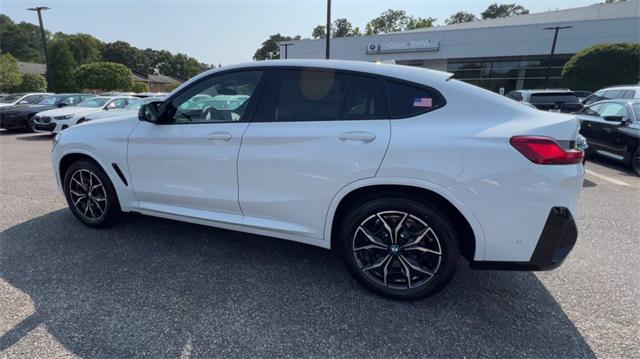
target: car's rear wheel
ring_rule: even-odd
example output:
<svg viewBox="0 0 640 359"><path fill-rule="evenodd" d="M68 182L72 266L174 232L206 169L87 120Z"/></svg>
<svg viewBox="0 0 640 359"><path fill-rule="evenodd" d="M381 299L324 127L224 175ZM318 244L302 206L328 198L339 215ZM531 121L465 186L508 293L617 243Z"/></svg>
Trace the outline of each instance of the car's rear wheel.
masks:
<svg viewBox="0 0 640 359"><path fill-rule="evenodd" d="M81 160L71 164L64 175L64 191L67 202L73 214L84 224L91 227L103 227L112 224L118 217L120 213L120 208L116 193L112 183L100 166L88 160Z"/></svg>
<svg viewBox="0 0 640 359"><path fill-rule="evenodd" d="M632 168L636 175L640 176L640 148L637 148L634 153L632 157L631 162Z"/></svg>
<svg viewBox="0 0 640 359"><path fill-rule="evenodd" d="M414 300L426 297L435 293L444 287L451 279L455 271L460 251L454 229L445 215L436 208L408 198L392 197L384 197L371 200L356 207L348 214L340 229L339 235L341 251L346 267L357 281L371 291L391 298L405 300Z"/></svg>

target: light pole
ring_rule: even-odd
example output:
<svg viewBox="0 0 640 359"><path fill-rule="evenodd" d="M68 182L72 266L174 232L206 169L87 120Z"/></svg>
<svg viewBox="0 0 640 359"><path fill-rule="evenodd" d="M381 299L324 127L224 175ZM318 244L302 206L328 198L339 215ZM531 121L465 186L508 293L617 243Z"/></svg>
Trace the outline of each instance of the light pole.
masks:
<svg viewBox="0 0 640 359"><path fill-rule="evenodd" d="M573 27L571 26L556 26L554 27L547 27L542 29L545 30L554 30L554 34L551 51L549 56L548 61L545 78L545 88L548 88L549 79L550 73L551 63L553 59L559 30L564 29L569 29Z"/></svg>
<svg viewBox="0 0 640 359"><path fill-rule="evenodd" d="M47 80L47 87L51 86L50 82L49 73L50 75L49 66L49 61L47 49L46 42L45 32L43 24L41 12L51 9L49 7L41 6L39 7L29 8L25 9L31 11L36 11L38 15L39 24L41 37L42 46L45 60L46 71L45 76Z"/></svg>
<svg viewBox="0 0 640 359"><path fill-rule="evenodd" d="M285 57L283 58L287 59L288 57L288 47L291 46L296 45L292 43L282 43L284 44L280 44L280 46L284 46L285 53Z"/></svg>
<svg viewBox="0 0 640 359"><path fill-rule="evenodd" d="M330 58L330 47L331 25L331 0L327 0L327 9L326 30L325 38L326 44L326 51L325 58L328 59Z"/></svg>

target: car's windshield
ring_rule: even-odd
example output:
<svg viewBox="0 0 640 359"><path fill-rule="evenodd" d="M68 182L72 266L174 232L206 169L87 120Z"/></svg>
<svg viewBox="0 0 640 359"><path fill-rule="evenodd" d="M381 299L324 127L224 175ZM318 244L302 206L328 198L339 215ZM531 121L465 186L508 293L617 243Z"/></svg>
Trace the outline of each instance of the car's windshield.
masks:
<svg viewBox="0 0 640 359"><path fill-rule="evenodd" d="M110 99L111 98L102 98L96 97L94 98L88 99L82 102L77 105L79 107L90 107L95 108L104 106Z"/></svg>
<svg viewBox="0 0 640 359"><path fill-rule="evenodd" d="M38 101L38 105L53 105L57 103L60 97L61 96L54 95L52 96L47 96L43 98L39 103Z"/></svg>
<svg viewBox="0 0 640 359"><path fill-rule="evenodd" d="M12 95L7 95L4 97L0 99L0 103L13 103L25 95L23 94L10 94Z"/></svg>
<svg viewBox="0 0 640 359"><path fill-rule="evenodd" d="M530 102L533 104L564 103L580 103L576 95L572 93L538 93L536 94L532 94Z"/></svg>

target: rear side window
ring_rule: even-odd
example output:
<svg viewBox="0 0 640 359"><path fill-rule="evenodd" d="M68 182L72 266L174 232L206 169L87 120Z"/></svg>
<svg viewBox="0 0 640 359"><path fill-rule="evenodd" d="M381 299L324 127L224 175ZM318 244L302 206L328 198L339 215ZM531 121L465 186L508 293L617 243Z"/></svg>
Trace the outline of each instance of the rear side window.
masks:
<svg viewBox="0 0 640 359"><path fill-rule="evenodd" d="M432 110L440 107L444 105L444 100L436 94L424 88L391 80L387 80L388 95L390 104L390 111L393 118L402 118L415 116Z"/></svg>
<svg viewBox="0 0 640 359"><path fill-rule="evenodd" d="M387 118L388 111L384 91L383 82L377 78L330 70L306 69L283 69L275 72L262 100L255 117L257 121L325 121Z"/></svg>
<svg viewBox="0 0 640 359"><path fill-rule="evenodd" d="M532 104L544 104L567 103L580 103L576 95L572 93L539 93L537 94L532 94L530 102Z"/></svg>
<svg viewBox="0 0 640 359"><path fill-rule="evenodd" d="M624 99L633 99L635 95L635 91L633 90L626 90L621 94L621 98Z"/></svg>

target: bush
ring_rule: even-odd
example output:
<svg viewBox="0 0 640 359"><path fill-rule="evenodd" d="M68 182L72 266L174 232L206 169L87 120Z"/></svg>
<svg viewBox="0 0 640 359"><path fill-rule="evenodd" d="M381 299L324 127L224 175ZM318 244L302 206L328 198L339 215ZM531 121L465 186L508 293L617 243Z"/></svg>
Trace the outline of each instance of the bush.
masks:
<svg viewBox="0 0 640 359"><path fill-rule="evenodd" d="M125 66L120 64L108 62L96 62L83 65L77 68L74 73L75 83L82 89L87 89L107 91L129 91L132 87L132 72Z"/></svg>
<svg viewBox="0 0 640 359"><path fill-rule="evenodd" d="M19 70L16 58L10 54L6 53L1 55L0 56L0 92L4 92L8 93L13 92L18 88L22 81L22 75Z"/></svg>
<svg viewBox="0 0 640 359"><path fill-rule="evenodd" d="M18 88L18 92L46 92L47 88L47 82L45 78L41 75L37 74L26 73L22 75L22 81Z"/></svg>
<svg viewBox="0 0 640 359"><path fill-rule="evenodd" d="M134 82L132 86L132 91L138 93L149 92L149 88L147 84L146 83L138 82Z"/></svg>
<svg viewBox="0 0 640 359"><path fill-rule="evenodd" d="M622 43L616 44L606 44L596 45L581 51L574 55L564 66L562 72L562 76L565 82L571 89L595 91L607 87L615 85L630 84L638 83L640 71L640 44Z"/></svg>

